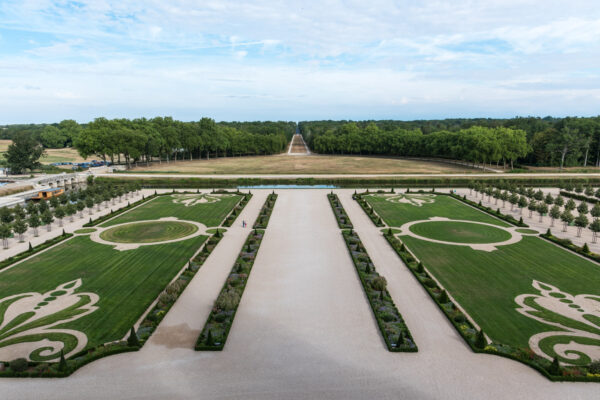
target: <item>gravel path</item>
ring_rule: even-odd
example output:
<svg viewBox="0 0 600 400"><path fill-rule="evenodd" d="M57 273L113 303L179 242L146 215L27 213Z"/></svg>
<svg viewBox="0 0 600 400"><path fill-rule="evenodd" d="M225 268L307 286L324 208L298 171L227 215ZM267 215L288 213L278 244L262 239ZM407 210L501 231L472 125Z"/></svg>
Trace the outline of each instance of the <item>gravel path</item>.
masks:
<svg viewBox="0 0 600 400"><path fill-rule="evenodd" d="M390 292L419 346L419 354L390 353L385 348L326 198L327 191L311 190L281 191L224 352L195 352L191 349L214 300L249 230L236 227L229 229L225 237L182 295L149 342L140 352L109 357L86 366L67 379L0 379L0 393L10 393L11 399L297 399L483 399L588 399L597 398L598 384L552 383L532 369L519 363L495 356L473 354L389 246L378 230L351 198L352 190L338 190L341 200L379 271L388 279ZM253 221L268 192L256 190L241 218Z"/></svg>

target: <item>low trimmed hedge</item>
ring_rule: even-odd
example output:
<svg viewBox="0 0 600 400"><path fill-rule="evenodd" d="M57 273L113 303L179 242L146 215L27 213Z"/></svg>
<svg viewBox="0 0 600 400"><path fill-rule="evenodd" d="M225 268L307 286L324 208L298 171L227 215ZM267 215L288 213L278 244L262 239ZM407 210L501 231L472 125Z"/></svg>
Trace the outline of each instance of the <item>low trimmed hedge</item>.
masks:
<svg viewBox="0 0 600 400"><path fill-rule="evenodd" d="M587 375L587 368L581 367L559 367L563 375L553 375L549 372L552 362L535 354L529 349L519 348L494 342L482 348L476 347L477 332L473 326L466 317L450 299L445 293L446 302L440 302L440 298L444 296L443 291L430 276L425 268L399 239L392 234L385 233L385 237L404 263L449 320L456 330L475 353L483 353L497 355L517 361L532 367L552 381L567 381L600 382L600 377Z"/></svg>
<svg viewBox="0 0 600 400"><path fill-rule="evenodd" d="M0 262L0 270L1 270L13 264L33 255L73 236L73 233L65 233L61 235L54 238L49 239L42 243L38 245L33 247L32 250L27 250L16 255L8 258Z"/></svg>
<svg viewBox="0 0 600 400"><path fill-rule="evenodd" d="M377 227L384 227L385 225L382 219L368 203L367 201L363 199L363 196L371 194L367 188L367 191L363 193L359 194L355 193L352 198L355 199L368 216ZM381 190L374 193L385 193Z"/></svg>
<svg viewBox="0 0 600 400"><path fill-rule="evenodd" d="M161 294L158 302L147 315L140 325L136 334L139 339L140 346L129 346L126 340L100 345L90 349L86 349L66 360L66 368L60 371L59 362L50 363L44 362L28 362L27 370L22 372L10 371L10 367L0 372L0 377L65 377L70 375L78 369L93 361L111 355L139 350L145 343L158 326L166 314L175 303L196 273L223 237L223 232L219 231L202 244L202 249L193 259L189 261L188 268L181 273L174 282L169 285Z"/></svg>
<svg viewBox="0 0 600 400"><path fill-rule="evenodd" d="M561 196L569 198L594 204L600 202L600 199L586 196L584 195L579 194L570 192L563 190L561 190L560 193Z"/></svg>
<svg viewBox="0 0 600 400"><path fill-rule="evenodd" d="M239 215L241 213L252 197L252 193L243 194L239 192L235 194L242 195L242 198L225 219L222 224L223 227L231 227Z"/></svg>
<svg viewBox="0 0 600 400"><path fill-rule="evenodd" d="M235 318L236 313L261 244L265 230L255 228L248 236L219 294L200 334L197 340L195 347L195 351L222 351L224 347ZM266 200L263 209L268 206L272 211L277 195L271 194ZM268 222L268 218L265 224L265 229Z"/></svg>
<svg viewBox="0 0 600 400"><path fill-rule="evenodd" d="M390 352L417 352L418 348L406 324L394 303L387 289L382 292L375 290L372 286L372 282L380 276L377 271L358 235L354 230L343 230L342 235L346 244L362 286L371 308L382 336L386 344L387 348Z"/></svg>
<svg viewBox="0 0 600 400"><path fill-rule="evenodd" d="M528 228L528 225L516 219L510 215L503 214L489 207L484 206L480 204L453 193L434 192L434 194L439 195L445 195L449 196L489 214L493 216L503 220L511 224L519 227Z"/></svg>
<svg viewBox="0 0 600 400"><path fill-rule="evenodd" d="M123 213L156 197L161 196L155 193L155 194L143 198L137 201L119 209L112 211L108 214L101 216L96 219L90 221L83 225L83 227L91 227L95 226Z"/></svg>
<svg viewBox="0 0 600 400"><path fill-rule="evenodd" d="M266 229L270 219L276 201L278 196L275 192L269 194L253 226L253 228L258 229Z"/></svg>
<svg viewBox="0 0 600 400"><path fill-rule="evenodd" d="M592 252L586 252L583 250L583 246L578 246L573 243L570 239L563 239L553 236L550 231L550 234L546 233L539 235L543 238L572 251L589 259L596 262L600 262L600 255Z"/></svg>
<svg viewBox="0 0 600 400"><path fill-rule="evenodd" d="M195 351L221 351L224 347L231 328L257 254L265 231L255 229L249 235L221 290L207 319L202 331L197 340L195 347Z"/></svg>
<svg viewBox="0 0 600 400"><path fill-rule="evenodd" d="M475 180L494 185L500 182L509 181L517 185L548 186L558 186L568 181L574 184L581 183L585 185L600 185L600 179L595 177L581 178L566 177L557 178L553 176L532 177L520 176L516 174L509 176L498 177L494 175L473 177L467 176L443 177L434 177L424 174L418 177L345 177L327 178L323 177L309 178L286 178L282 177L258 178L201 178L179 177L176 173L171 177L155 177L150 174L146 177L128 176L126 172L109 177L97 177L98 182L107 181L122 183L138 182L145 188L236 188L240 186L271 185L333 185L341 187L436 187L467 187L469 183Z"/></svg>
<svg viewBox="0 0 600 400"><path fill-rule="evenodd" d="M335 216L337 222L340 229L349 229L353 228L352 222L350 220L339 200L338 195L331 193L327 195L331 206Z"/></svg>

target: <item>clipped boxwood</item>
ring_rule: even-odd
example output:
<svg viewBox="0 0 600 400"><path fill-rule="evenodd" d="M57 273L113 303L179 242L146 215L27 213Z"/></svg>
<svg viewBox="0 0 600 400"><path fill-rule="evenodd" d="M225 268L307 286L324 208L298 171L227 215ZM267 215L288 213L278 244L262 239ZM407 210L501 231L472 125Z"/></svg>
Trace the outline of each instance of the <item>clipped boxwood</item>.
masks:
<svg viewBox="0 0 600 400"><path fill-rule="evenodd" d="M269 221L278 196L275 192L269 194L263 206L260 211L258 216L252 228L259 229L266 229Z"/></svg>
<svg viewBox="0 0 600 400"><path fill-rule="evenodd" d="M327 195L328 198L333 211L337 222L340 229L349 229L354 228L340 201L337 194L332 193Z"/></svg>

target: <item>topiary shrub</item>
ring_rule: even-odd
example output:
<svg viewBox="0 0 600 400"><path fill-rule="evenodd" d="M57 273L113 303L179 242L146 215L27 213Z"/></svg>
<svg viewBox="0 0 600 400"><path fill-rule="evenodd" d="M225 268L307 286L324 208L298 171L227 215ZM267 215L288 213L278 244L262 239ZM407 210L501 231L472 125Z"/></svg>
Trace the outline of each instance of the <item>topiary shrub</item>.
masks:
<svg viewBox="0 0 600 400"><path fill-rule="evenodd" d="M554 358L551 364L547 369L548 373L551 375L560 376L561 374L561 368L557 357L554 357Z"/></svg>
<svg viewBox="0 0 600 400"><path fill-rule="evenodd" d="M480 329L477 334L476 338L475 339L474 346L479 349L484 349L487 344L487 342L484 335L483 330Z"/></svg>
<svg viewBox="0 0 600 400"><path fill-rule="evenodd" d="M582 248L582 252L586 253L587 254L591 253L590 252L590 250L587 244L588 243L584 243L583 247Z"/></svg>
<svg viewBox="0 0 600 400"><path fill-rule="evenodd" d="M589 372L593 374L600 374L600 360L594 360L596 361L592 361L588 367Z"/></svg>
<svg viewBox="0 0 600 400"><path fill-rule="evenodd" d="M453 319L456 323L462 323L466 322L466 318L465 317L463 314L458 314L454 316Z"/></svg>
<svg viewBox="0 0 600 400"><path fill-rule="evenodd" d="M428 287L431 288L435 288L437 286L435 282L435 281L430 278L427 278L423 280L423 284Z"/></svg>
<svg viewBox="0 0 600 400"><path fill-rule="evenodd" d="M60 359L58 369L61 373L62 372L66 371L67 367L67 364L65 359L63 350L61 350L61 351Z"/></svg>
<svg viewBox="0 0 600 400"><path fill-rule="evenodd" d="M419 262L416 268L416 271L419 273L423 273L424 271L424 267L422 262Z"/></svg>
<svg viewBox="0 0 600 400"><path fill-rule="evenodd" d="M9 366L12 371L17 372L21 372L25 371L28 367L28 363L26 359L24 358L17 358L17 359L10 361Z"/></svg>
<svg viewBox="0 0 600 400"><path fill-rule="evenodd" d="M135 331L134 327L131 327L130 334L128 338L127 339L127 343L129 347L139 347L140 345L139 340Z"/></svg>
<svg viewBox="0 0 600 400"><path fill-rule="evenodd" d="M442 290L439 295L438 299L439 303L444 304L448 302L449 302L449 300L447 294L445 290Z"/></svg>

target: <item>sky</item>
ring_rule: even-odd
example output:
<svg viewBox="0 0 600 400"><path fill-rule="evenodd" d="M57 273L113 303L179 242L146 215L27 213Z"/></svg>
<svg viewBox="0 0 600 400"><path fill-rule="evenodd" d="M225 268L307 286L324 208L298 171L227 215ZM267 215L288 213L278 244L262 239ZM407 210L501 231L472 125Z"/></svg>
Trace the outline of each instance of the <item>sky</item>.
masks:
<svg viewBox="0 0 600 400"><path fill-rule="evenodd" d="M209 117L222 120L422 119L470 117L559 116L590 116L600 114L600 7L596 0L427 0L211 1L166 0L96 1L0 0L0 124L54 122L71 118L84 123L96 117L131 118L167 115L186 121Z"/></svg>

